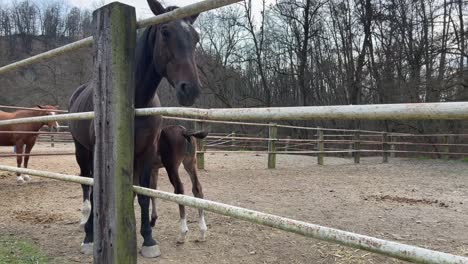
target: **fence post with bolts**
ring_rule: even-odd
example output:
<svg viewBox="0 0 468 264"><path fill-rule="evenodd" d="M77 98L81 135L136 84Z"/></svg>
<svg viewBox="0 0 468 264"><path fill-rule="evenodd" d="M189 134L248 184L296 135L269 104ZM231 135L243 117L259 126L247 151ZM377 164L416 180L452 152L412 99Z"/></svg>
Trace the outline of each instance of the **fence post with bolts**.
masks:
<svg viewBox="0 0 468 264"><path fill-rule="evenodd" d="M318 128L317 133L317 137L318 141L317 142L317 149L319 152L317 156L317 160L319 165L324 165L324 133L322 129L320 128Z"/></svg>
<svg viewBox="0 0 468 264"><path fill-rule="evenodd" d="M137 255L135 224L133 187L134 145L134 79L136 32L136 16L134 7L118 3L112 3L98 9L93 13L94 33L94 75L92 80L94 87L94 107L95 117L94 121L96 140L94 152L94 181L93 194L94 202L93 206L94 214L94 263L129 264L136 263Z"/></svg>
<svg viewBox="0 0 468 264"><path fill-rule="evenodd" d="M197 150L198 150L196 155L197 157L197 168L200 169L205 169L205 161L206 139L198 139L196 140L197 144ZM204 130L204 124L202 121L199 121L195 122L195 130L199 131L200 130Z"/></svg>
<svg viewBox="0 0 468 264"><path fill-rule="evenodd" d="M273 169L276 168L276 150L277 130L277 125L272 123L270 123L269 128L269 132L268 151L268 167L269 169Z"/></svg>

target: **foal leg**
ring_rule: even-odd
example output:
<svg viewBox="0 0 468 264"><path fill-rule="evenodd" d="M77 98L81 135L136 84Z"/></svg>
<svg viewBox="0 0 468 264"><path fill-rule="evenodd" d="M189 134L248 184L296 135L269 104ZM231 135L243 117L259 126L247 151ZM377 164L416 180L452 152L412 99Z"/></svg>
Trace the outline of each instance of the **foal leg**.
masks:
<svg viewBox="0 0 468 264"><path fill-rule="evenodd" d="M186 161L184 160L183 164L186 171L189 175L192 183L192 192L195 197L202 199L204 198L202 187L198 179L198 175L196 167L196 161L192 160ZM207 227L205 221L204 214L204 210L202 209L198 209L199 216L198 221L200 235L198 239L201 242L206 240L206 235Z"/></svg>
<svg viewBox="0 0 468 264"><path fill-rule="evenodd" d="M151 215L151 219L150 223L151 227L154 227L158 217L157 214L157 202L155 197L151 197L152 206ZM150 188L156 190L157 190L158 178L158 173L159 169L153 169L151 178L150 183Z"/></svg>
<svg viewBox="0 0 468 264"><path fill-rule="evenodd" d="M22 141L18 141L17 143L16 141L16 147L15 152L17 160L17 167L20 168L21 168L22 160L23 156L23 145L24 145ZM16 174L17 178L17 182L18 184L22 184L25 182L23 177L20 172L19 174L18 171Z"/></svg>
<svg viewBox="0 0 468 264"><path fill-rule="evenodd" d="M179 165L175 164L170 164L173 166L167 166L166 169L167 172L171 183L174 187L174 193L177 194L184 194L184 189L178 173L178 169ZM180 232L177 239L177 243L181 243L180 244L184 243L187 239L188 229L185 210L185 206L179 204L179 210L180 218L179 222L180 226Z"/></svg>
<svg viewBox="0 0 468 264"><path fill-rule="evenodd" d="M26 145L25 151L24 164L24 168L28 168L28 164L30 156L28 155L30 154L35 142L27 144ZM29 181L30 180L30 176L27 174L23 174L23 177L25 181Z"/></svg>

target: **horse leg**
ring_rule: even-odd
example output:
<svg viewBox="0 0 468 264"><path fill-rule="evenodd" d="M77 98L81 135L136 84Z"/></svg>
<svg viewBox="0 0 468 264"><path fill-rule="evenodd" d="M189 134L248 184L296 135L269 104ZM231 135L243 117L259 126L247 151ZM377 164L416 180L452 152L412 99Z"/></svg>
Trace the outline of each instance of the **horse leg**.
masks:
<svg viewBox="0 0 468 264"><path fill-rule="evenodd" d="M157 202L155 197L151 197L152 206L151 217L151 221L150 223L151 227L154 227L158 217L157 214ZM158 179L158 175L159 169L153 169L152 172L152 176L150 182L150 188L156 190L157 190Z"/></svg>
<svg viewBox="0 0 468 264"><path fill-rule="evenodd" d="M75 140L75 147L76 151L75 154L77 162L80 168L80 176L85 177L92 177L93 163L93 157L92 152L87 149ZM90 190L91 187L87 185L82 185L83 199L82 218L79 226L82 231L87 222L89 217L91 214Z"/></svg>
<svg viewBox="0 0 468 264"><path fill-rule="evenodd" d="M152 234L152 229L150 223L149 207L150 203L150 198L146 196L138 194L138 200L141 210L141 228L140 232L144 239L142 248L141 253L143 257L150 258L154 258L160 256L161 254L157 241L153 239ZM153 162L152 155L148 153L152 153L154 151L149 151L144 157L145 158L141 157L142 162L137 158L135 158L137 161L135 168L135 172L139 177L139 182L141 187L149 188L151 176L152 162Z"/></svg>
<svg viewBox="0 0 468 264"><path fill-rule="evenodd" d="M89 218L88 218L86 223L84 226L85 233L85 237L81 245L81 250L80 248L81 253L85 254L86 255L93 255L93 247L94 249L93 242L93 227L94 223L93 208L92 203L93 205L93 190L91 190L90 197L90 209Z"/></svg>
<svg viewBox="0 0 468 264"><path fill-rule="evenodd" d="M204 197L201 184L198 179L198 175L196 167L196 161L197 160L194 159L190 160L184 160L183 164L184 168L189 175L192 183L192 192L194 196L198 198L203 199ZM198 209L199 216L198 221L200 235L198 239L201 242L206 240L206 235L207 227L205 221L204 214L204 210L202 209Z"/></svg>
<svg viewBox="0 0 468 264"><path fill-rule="evenodd" d="M26 144L24 160L24 165L23 163L24 168L28 168L28 164L30 156L29 155L33 147L35 142L31 142L33 143ZM26 182L29 181L30 181L30 176L27 174L23 174L23 178Z"/></svg>
<svg viewBox="0 0 468 264"><path fill-rule="evenodd" d="M23 145L24 145L22 141L18 141L17 140L15 148L16 147L15 151L17 156L17 167L20 168L21 168L23 151ZM23 176L22 177L21 173L17 172L16 174L17 178L17 182L18 184L22 184L25 182Z"/></svg>
<svg viewBox="0 0 468 264"><path fill-rule="evenodd" d="M175 164L172 162L167 166L165 165L166 170L168 174L170 181L174 188L174 193L177 194L184 194L184 189L178 173L178 168L180 164ZM180 218L179 222L180 228L180 232L177 239L177 243L181 243L179 244L185 243L189 229L188 229L185 210L185 206L179 204L179 210Z"/></svg>

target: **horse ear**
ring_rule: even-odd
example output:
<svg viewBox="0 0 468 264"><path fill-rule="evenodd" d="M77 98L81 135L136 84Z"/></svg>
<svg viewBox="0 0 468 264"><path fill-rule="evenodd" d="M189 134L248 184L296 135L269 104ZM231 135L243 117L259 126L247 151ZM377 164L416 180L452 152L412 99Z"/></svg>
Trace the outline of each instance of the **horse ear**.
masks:
<svg viewBox="0 0 468 264"><path fill-rule="evenodd" d="M38 108L42 109L44 108L40 105L37 105Z"/></svg>
<svg viewBox="0 0 468 264"><path fill-rule="evenodd" d="M198 18L199 14L196 14L192 16L187 18L190 23L193 24L196 20Z"/></svg>
<svg viewBox="0 0 468 264"><path fill-rule="evenodd" d="M155 15L159 15L165 13L165 8L156 0L147 0L149 6L152 11Z"/></svg>

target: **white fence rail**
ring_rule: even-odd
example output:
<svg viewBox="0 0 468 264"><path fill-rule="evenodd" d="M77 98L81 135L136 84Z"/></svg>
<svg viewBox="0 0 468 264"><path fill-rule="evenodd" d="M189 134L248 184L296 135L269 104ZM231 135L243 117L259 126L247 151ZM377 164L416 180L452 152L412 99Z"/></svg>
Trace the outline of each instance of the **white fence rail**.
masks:
<svg viewBox="0 0 468 264"><path fill-rule="evenodd" d="M452 102L448 103L405 104L396 104L333 106L278 107L264 108L230 108L208 109L177 107L167 107L135 109L136 116L162 115L170 117L186 117L210 120L241 120L245 121L252 120L267 120L271 121L290 120L344 119L350 120L355 119L365 120L406 119L427 120L438 119L457 120L468 119L468 102ZM0 121L0 125L21 124L21 123L76 120L91 119L95 117L93 112L85 112L81 113L77 113L47 116L13 119Z"/></svg>

